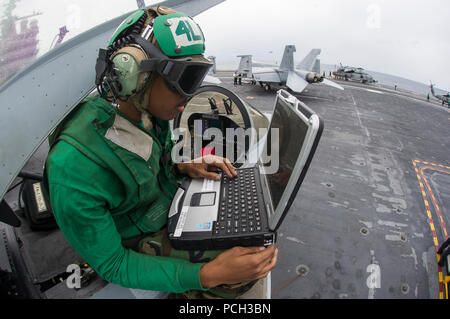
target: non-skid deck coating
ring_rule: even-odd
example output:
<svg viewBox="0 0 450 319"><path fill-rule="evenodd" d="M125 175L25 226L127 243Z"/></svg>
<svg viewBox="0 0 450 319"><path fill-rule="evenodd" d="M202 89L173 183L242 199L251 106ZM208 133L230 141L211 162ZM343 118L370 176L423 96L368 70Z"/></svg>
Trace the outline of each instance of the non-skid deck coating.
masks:
<svg viewBox="0 0 450 319"><path fill-rule="evenodd" d="M437 264L436 247L444 241L450 228L450 112L436 103L426 102L426 98L373 86L339 82L346 89L342 91L322 85L310 85L303 93L295 95L324 119L325 129L314 159L303 184L280 230L277 245L279 252L278 264L272 272L272 298L443 298L442 273ZM275 90L267 93L258 85L233 86L232 73L220 72L216 75L223 81L222 85L236 93L262 112L271 112L275 98Z"/></svg>

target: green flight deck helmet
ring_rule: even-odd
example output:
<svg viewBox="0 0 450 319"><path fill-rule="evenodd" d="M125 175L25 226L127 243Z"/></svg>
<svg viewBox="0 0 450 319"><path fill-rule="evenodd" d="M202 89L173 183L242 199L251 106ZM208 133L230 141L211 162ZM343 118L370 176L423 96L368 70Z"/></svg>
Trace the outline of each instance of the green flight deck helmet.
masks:
<svg viewBox="0 0 450 319"><path fill-rule="evenodd" d="M168 88L174 92L189 99L201 85L210 68L213 64L203 56L205 49L205 41L203 33L199 25L190 16L159 5L157 8L143 9L137 11L124 20L115 32L110 41L107 49L100 49L96 67L96 83L99 93L106 99L114 102L118 100L131 101L143 115L142 119L146 128L149 124L149 115L147 110L150 88L157 74L162 76Z"/></svg>

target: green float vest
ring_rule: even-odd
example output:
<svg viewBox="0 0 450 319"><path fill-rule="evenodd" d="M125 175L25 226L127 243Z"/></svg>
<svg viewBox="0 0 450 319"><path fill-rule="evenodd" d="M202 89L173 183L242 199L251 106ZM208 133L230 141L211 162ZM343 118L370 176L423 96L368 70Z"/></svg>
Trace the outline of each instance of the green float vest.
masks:
<svg viewBox="0 0 450 319"><path fill-rule="evenodd" d="M123 200L119 207L110 210L122 238L126 239L143 233L159 231L166 223L168 211L173 197L177 189L177 180L172 172L173 163L170 158L170 152L173 145L168 121L162 121L158 119L152 119L153 127L149 132L139 125L134 124L103 99L97 96L86 99L61 123L49 138L50 148L61 140L70 144L95 163L115 174L124 191ZM69 186L71 181L66 181ZM44 185L48 185L44 179Z"/></svg>

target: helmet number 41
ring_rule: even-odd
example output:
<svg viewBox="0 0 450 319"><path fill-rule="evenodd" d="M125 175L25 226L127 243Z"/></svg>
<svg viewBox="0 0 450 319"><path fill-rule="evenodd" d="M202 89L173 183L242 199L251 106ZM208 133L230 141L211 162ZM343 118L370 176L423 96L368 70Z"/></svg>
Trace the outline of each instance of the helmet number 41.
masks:
<svg viewBox="0 0 450 319"><path fill-rule="evenodd" d="M200 30L195 23L191 23L189 18L176 18L170 19L171 25L171 30L173 34L174 39L177 45L182 46L188 46L196 44L203 44L203 39L202 34Z"/></svg>

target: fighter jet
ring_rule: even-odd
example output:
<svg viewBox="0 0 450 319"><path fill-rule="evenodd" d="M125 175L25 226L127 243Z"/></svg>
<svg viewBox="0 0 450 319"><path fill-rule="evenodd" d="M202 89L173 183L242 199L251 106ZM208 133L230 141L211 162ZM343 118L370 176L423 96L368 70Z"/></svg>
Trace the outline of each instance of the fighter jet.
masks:
<svg viewBox="0 0 450 319"><path fill-rule="evenodd" d="M363 68L359 68L348 66L342 66L342 63L341 66L337 71L333 72L333 76L334 75L336 79L342 79L348 81L348 80L359 81L362 83L373 83L377 82L372 76L365 72Z"/></svg>
<svg viewBox="0 0 450 319"><path fill-rule="evenodd" d="M448 105L446 106L450 106L450 93L448 93L444 95L440 95L436 94L435 89L434 91L434 86L431 82L430 89L431 87L431 92L433 96L441 101L443 106L446 104Z"/></svg>
<svg viewBox="0 0 450 319"><path fill-rule="evenodd" d="M259 62L252 60L252 55L237 55L239 56L236 56L241 58L240 63L238 69L235 73L236 74L241 74L241 77L245 79L245 78L250 79L254 79L252 73L252 67L277 67L277 64L275 64Z"/></svg>
<svg viewBox="0 0 450 319"><path fill-rule="evenodd" d="M256 81L268 92L273 85L285 86L293 92L300 93L306 88L308 84L321 83L343 90L341 86L331 81L327 80L324 76L320 75L320 60L317 58L322 51L319 49L313 49L295 68L293 55L296 50L295 45L286 45L280 66L261 63L252 63L252 55L242 55L239 67L236 73L245 75L243 77L251 78Z"/></svg>

